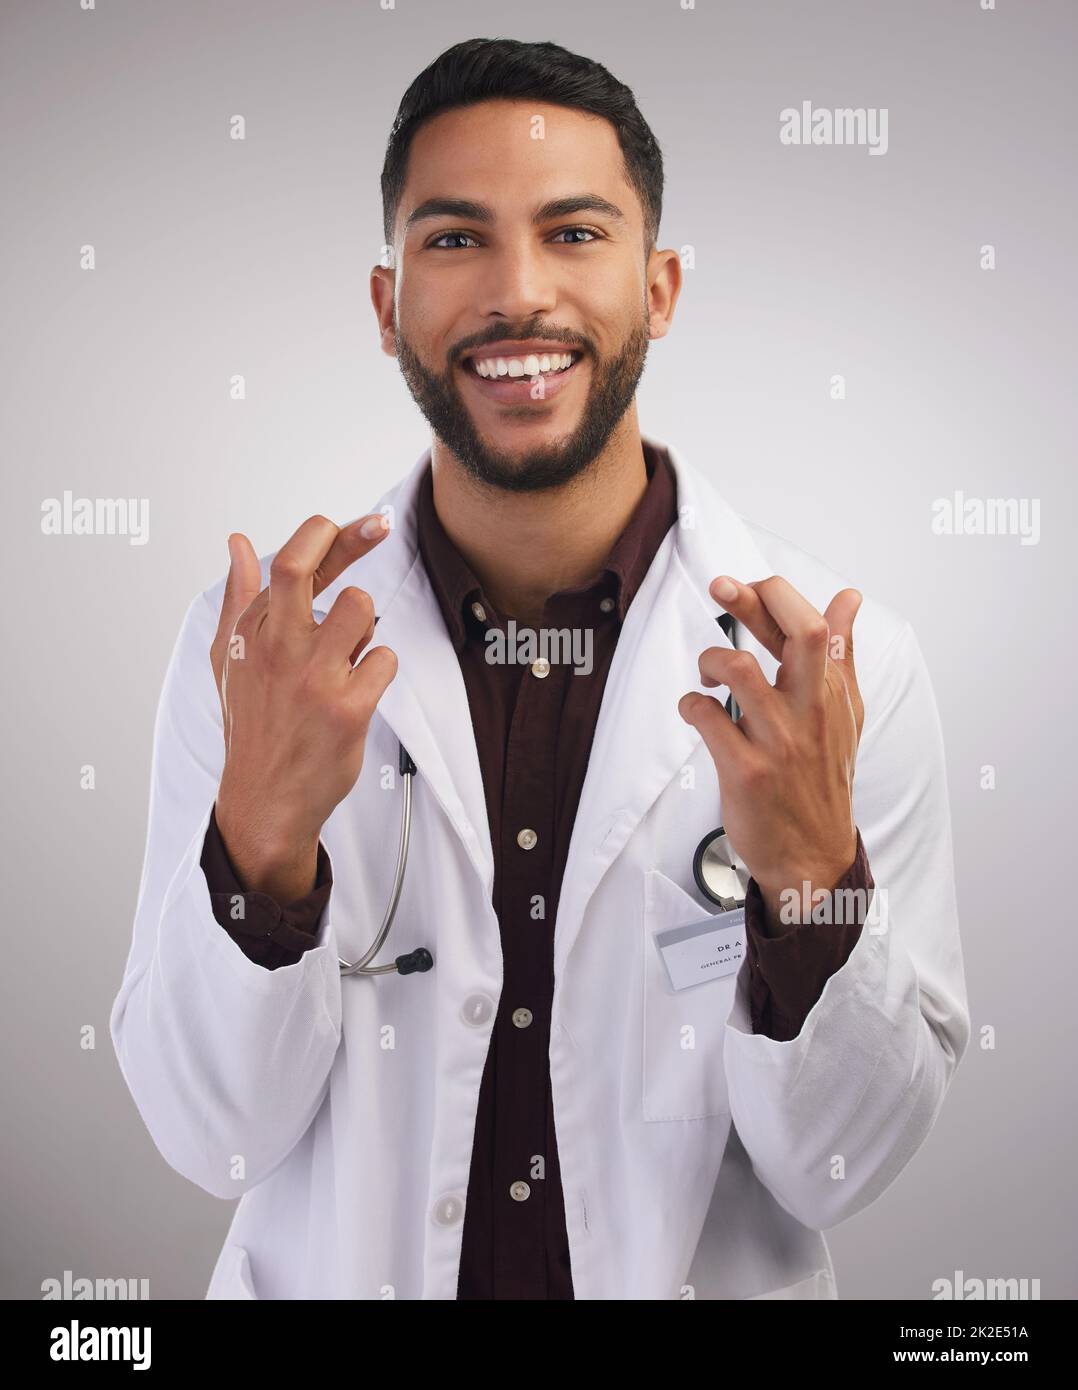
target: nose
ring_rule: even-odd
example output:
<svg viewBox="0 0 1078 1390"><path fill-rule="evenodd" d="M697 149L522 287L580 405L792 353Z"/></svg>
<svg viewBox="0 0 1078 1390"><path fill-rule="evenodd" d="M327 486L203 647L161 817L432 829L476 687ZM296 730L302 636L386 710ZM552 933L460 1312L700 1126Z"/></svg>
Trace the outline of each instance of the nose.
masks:
<svg viewBox="0 0 1078 1390"><path fill-rule="evenodd" d="M479 309L484 318L504 318L512 322L524 322L537 315L550 315L558 303L554 266L550 257L544 257L543 249L528 239L489 250L483 262Z"/></svg>

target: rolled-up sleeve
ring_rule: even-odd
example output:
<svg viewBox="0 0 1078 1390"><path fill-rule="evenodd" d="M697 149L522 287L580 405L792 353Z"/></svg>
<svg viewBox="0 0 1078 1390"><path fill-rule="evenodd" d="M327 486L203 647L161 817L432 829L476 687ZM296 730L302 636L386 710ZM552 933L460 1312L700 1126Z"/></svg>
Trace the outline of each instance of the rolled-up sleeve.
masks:
<svg viewBox="0 0 1078 1390"><path fill-rule="evenodd" d="M308 894L284 906L265 893L245 890L237 877L216 823L215 812L211 811L200 862L206 880L215 919L251 961L269 970L298 963L304 952L315 946L321 917L329 899L332 886L332 871L328 854L320 841L318 846L316 883Z"/></svg>
<svg viewBox="0 0 1078 1390"><path fill-rule="evenodd" d="M855 859L831 892L830 900L851 907L848 912L829 914L849 920L826 922L806 921L793 926L779 936L768 936L765 931L766 911L758 885L751 878L746 893L745 916L749 957L749 993L753 1031L779 1042L796 1038L830 977L843 966L860 938L874 884L864 844L858 829Z"/></svg>

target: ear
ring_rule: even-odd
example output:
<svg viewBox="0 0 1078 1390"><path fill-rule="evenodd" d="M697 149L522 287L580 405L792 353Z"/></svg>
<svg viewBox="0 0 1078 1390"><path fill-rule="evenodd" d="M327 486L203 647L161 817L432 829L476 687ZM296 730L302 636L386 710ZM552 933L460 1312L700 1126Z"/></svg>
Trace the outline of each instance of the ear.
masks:
<svg viewBox="0 0 1078 1390"><path fill-rule="evenodd" d="M378 324L382 351L388 356L396 358L395 326L395 270L379 265L372 268L370 279L370 293Z"/></svg>

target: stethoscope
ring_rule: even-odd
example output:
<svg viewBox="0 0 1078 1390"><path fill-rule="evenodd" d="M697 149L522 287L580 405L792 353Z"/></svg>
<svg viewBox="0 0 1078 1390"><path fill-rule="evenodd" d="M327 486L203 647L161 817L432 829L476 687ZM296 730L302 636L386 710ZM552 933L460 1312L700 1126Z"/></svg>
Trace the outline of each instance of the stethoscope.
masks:
<svg viewBox="0 0 1078 1390"><path fill-rule="evenodd" d="M399 743L399 769L404 789L398 853L393 887L380 928L367 952L357 961L350 963L338 956L341 976L356 975L372 976L396 972L402 975L428 972L433 966L433 956L427 948L421 947L397 957L392 963L376 966L369 964L383 947L390 931L397 909L403 885L410 842L413 782L417 768L403 744ZM376 615L375 626L380 618Z"/></svg>
<svg viewBox="0 0 1078 1390"><path fill-rule="evenodd" d="M368 951L356 962L350 963L339 957L340 974L371 976L396 972L402 975L428 972L435 962L428 948L421 947L397 957L392 963L377 965L369 964L384 946L394 919L403 887L410 841L413 783L417 768L403 744L399 744L399 769L404 789L398 853L393 886L381 926ZM700 891L725 912L744 906L749 873L737 856L723 828L719 826L700 841L693 858L693 874ZM731 614L722 614L716 620L736 649L736 623ZM725 707L734 721L740 718L740 709L731 692Z"/></svg>
<svg viewBox="0 0 1078 1390"><path fill-rule="evenodd" d="M721 825L703 837L696 849L693 861L693 874L700 892L726 912L744 907L750 873L738 855ZM736 650L737 644L736 622L731 614L723 613L716 620ZM731 691L725 707L732 720L736 723L742 714L740 708Z"/></svg>
<svg viewBox="0 0 1078 1390"><path fill-rule="evenodd" d="M429 971L433 965L433 956L428 949L421 947L397 957L392 963L375 966L368 964L382 948L387 938L395 916L403 885L410 841L412 801L412 780L418 769L404 746L399 744L399 769L404 785L403 805L398 853L393 887L381 926L373 942L365 954L352 964L339 957L340 975L365 975L370 976L396 972L402 975Z"/></svg>

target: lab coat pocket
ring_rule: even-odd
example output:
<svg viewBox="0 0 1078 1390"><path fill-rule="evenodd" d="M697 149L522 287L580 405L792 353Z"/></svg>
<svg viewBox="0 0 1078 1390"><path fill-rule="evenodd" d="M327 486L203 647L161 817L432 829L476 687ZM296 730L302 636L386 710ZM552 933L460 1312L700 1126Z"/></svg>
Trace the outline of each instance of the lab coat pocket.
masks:
<svg viewBox="0 0 1078 1390"><path fill-rule="evenodd" d="M659 870L651 869L644 874L642 1056L642 1110L644 1121L686 1120L730 1113L723 1057L725 1026L735 998L737 971L675 992L654 937L658 930L701 922L718 914L700 906L693 898Z"/></svg>
<svg viewBox="0 0 1078 1390"><path fill-rule="evenodd" d="M254 1288L248 1252L241 1246L227 1242L221 1251L206 1294L206 1300L257 1300L258 1296Z"/></svg>

